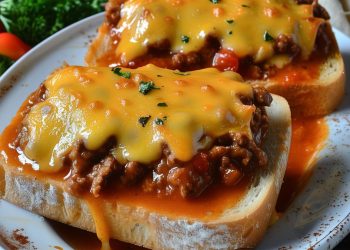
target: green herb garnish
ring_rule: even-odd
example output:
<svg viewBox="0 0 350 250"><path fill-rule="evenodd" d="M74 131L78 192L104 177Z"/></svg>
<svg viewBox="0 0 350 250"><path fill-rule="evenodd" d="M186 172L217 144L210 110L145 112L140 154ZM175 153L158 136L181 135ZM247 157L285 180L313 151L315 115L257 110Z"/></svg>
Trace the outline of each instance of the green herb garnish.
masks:
<svg viewBox="0 0 350 250"><path fill-rule="evenodd" d="M225 21L229 24L235 23L234 22L234 20L232 19L230 19Z"/></svg>
<svg viewBox="0 0 350 250"><path fill-rule="evenodd" d="M250 8L250 6L248 5L242 4L241 6L245 8Z"/></svg>
<svg viewBox="0 0 350 250"><path fill-rule="evenodd" d="M114 67L113 69L112 67L112 71L116 74L124 78L129 79L130 79L131 75L131 72L126 71L124 72L121 71L122 69L118 67Z"/></svg>
<svg viewBox="0 0 350 250"><path fill-rule="evenodd" d="M140 117L138 121L142 126L143 127L145 127L151 117L150 114L149 116L141 117Z"/></svg>
<svg viewBox="0 0 350 250"><path fill-rule="evenodd" d="M141 81L139 85L139 92L143 94L144 95L146 95L151 91L155 89L161 89L157 87L156 87L153 81Z"/></svg>
<svg viewBox="0 0 350 250"><path fill-rule="evenodd" d="M271 42L269 41L274 41L274 39L266 30L263 36L264 40L264 41Z"/></svg>
<svg viewBox="0 0 350 250"><path fill-rule="evenodd" d="M158 125L164 125L164 120L160 119L161 118L156 118L155 120L155 124Z"/></svg>
<svg viewBox="0 0 350 250"><path fill-rule="evenodd" d="M228 34L231 35L234 33L231 31L229 31Z"/></svg>
<svg viewBox="0 0 350 250"><path fill-rule="evenodd" d="M184 35L181 36L181 40L183 43L187 43L191 40L190 39L188 36Z"/></svg>
<svg viewBox="0 0 350 250"><path fill-rule="evenodd" d="M167 107L168 106L167 103L163 102L159 103L156 105L159 107Z"/></svg>

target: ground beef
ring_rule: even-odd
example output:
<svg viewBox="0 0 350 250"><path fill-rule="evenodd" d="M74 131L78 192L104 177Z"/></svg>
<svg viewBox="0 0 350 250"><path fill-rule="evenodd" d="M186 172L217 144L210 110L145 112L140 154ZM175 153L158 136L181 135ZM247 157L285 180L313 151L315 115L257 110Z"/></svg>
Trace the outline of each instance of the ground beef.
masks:
<svg viewBox="0 0 350 250"><path fill-rule="evenodd" d="M122 4L127 0L109 0L106 4L105 8L106 12L106 23L112 26L112 27L116 27L120 19L120 13Z"/></svg>
<svg viewBox="0 0 350 250"><path fill-rule="evenodd" d="M216 37L208 36L204 45L203 48L196 52L191 52L187 54L181 53L176 53L172 55L172 64L169 68L176 69L182 71L186 71L199 69L209 67L211 67L212 62L213 58L220 48L220 43Z"/></svg>
<svg viewBox="0 0 350 250"><path fill-rule="evenodd" d="M262 87L255 87L254 89L253 87L254 97L255 103L258 107L255 111L250 125L254 140L255 143L260 146L262 143L267 134L268 130L268 117L264 106L270 106L270 105L272 101L272 96L268 93L266 89Z"/></svg>
<svg viewBox="0 0 350 250"><path fill-rule="evenodd" d="M131 161L133 162L128 162L124 167L123 175L121 177L122 182L126 184L134 184L138 182L144 175L146 173L147 167L135 161Z"/></svg>
<svg viewBox="0 0 350 250"><path fill-rule="evenodd" d="M99 163L93 166L92 170L87 176L89 180L92 180L90 191L95 197L98 197L103 188L106 184L108 179L112 174L118 170L118 165L116 159L111 155L109 155L105 158Z"/></svg>
<svg viewBox="0 0 350 250"><path fill-rule="evenodd" d="M284 35L285 34L281 34L275 39L274 44L274 50L276 53L277 54L287 54L293 58L294 57L298 56L301 50L301 48L296 44L292 38L292 37Z"/></svg>
<svg viewBox="0 0 350 250"><path fill-rule="evenodd" d="M172 59L171 61L172 65L171 68L175 68L180 70L181 71L188 71L189 68L191 68L191 65L200 65L203 61L200 53L195 52L191 52L187 54L182 53L178 53L174 54L171 58Z"/></svg>
<svg viewBox="0 0 350 250"><path fill-rule="evenodd" d="M238 96L244 105L255 105L256 108L251 121L252 140L244 133L230 133L217 138L209 148L199 152L188 162L182 162L175 159L168 147L164 144L161 158L153 163L146 166L134 161L123 164L119 163L112 153L117 143L114 137L109 138L98 150L88 150L82 141L76 141L71 150L64 158L64 166L70 169L68 174L65 178L65 182L69 191L74 194L79 195L89 192L97 198L113 184L118 183L125 186L134 185L140 185L145 192L155 192L161 195L168 195L178 191L184 198L197 197L213 183L220 182L228 186L233 186L245 175L257 168L266 166L267 158L260 146L266 135L268 128L268 119L264 106L269 106L272 100L271 96L264 88L256 87L253 91L253 97ZM46 100L46 87L42 85L30 98L28 107L23 111L25 116L33 105ZM27 142L27 129L24 121L19 130L14 145L23 149Z"/></svg>
<svg viewBox="0 0 350 250"><path fill-rule="evenodd" d="M66 181L68 188L72 193L79 194L89 190L95 197L99 196L101 191L106 184L109 176L120 171L120 166L115 159L110 153L110 151L115 145L116 141L112 136L100 149L93 151L86 149L83 142L76 142L69 154L65 158L64 164L71 169L69 174L66 179Z"/></svg>
<svg viewBox="0 0 350 250"><path fill-rule="evenodd" d="M146 172L147 168L134 161L128 163L124 165L120 164L111 153L116 144L116 140L112 137L98 150L93 151L86 149L83 142L78 142L67 156L65 162L66 167L70 167L71 170L69 174L66 178L66 183L70 192L78 195L88 191L98 198L108 185L109 181L114 182L116 179L125 185L129 185L137 183L142 178Z"/></svg>
<svg viewBox="0 0 350 250"><path fill-rule="evenodd" d="M148 47L148 52L151 54L157 55L161 56L164 53L169 51L171 46L169 40L165 39L163 40L161 40L153 44L150 44Z"/></svg>
<svg viewBox="0 0 350 250"><path fill-rule="evenodd" d="M243 175L245 173L249 172L253 170L257 167L266 167L267 163L267 157L264 151L259 148L254 141L250 139L246 134L242 133L232 133L224 137L225 144L216 146L211 149L209 153L210 159L220 165L219 169L221 180L225 185L230 186L236 184ZM226 144L228 139L230 140L230 144ZM221 139L219 137L219 142Z"/></svg>
<svg viewBox="0 0 350 250"><path fill-rule="evenodd" d="M220 48L220 44L217 38L210 36L208 36L204 45L199 51L187 53L174 53L171 51L170 42L167 40L163 40L148 46L148 50L146 54L135 59L129 62L122 66L134 68L142 66L151 63L163 68L176 69L182 71L188 71L211 67L213 58Z"/></svg>
<svg viewBox="0 0 350 250"><path fill-rule="evenodd" d="M169 195L178 190L183 198L192 198L197 197L209 187L213 182L220 182L227 186L234 186L241 180L243 176L252 172L257 168L264 168L267 164L267 157L264 151L260 149L254 141L249 138L247 134L243 133L230 133L216 139L211 149L202 151L196 154L190 162L186 163L175 161L168 162L166 157L168 149L163 152L163 158L153 170L152 175L148 175L143 183L143 189L148 192L155 191L159 194Z"/></svg>
<svg viewBox="0 0 350 250"><path fill-rule="evenodd" d="M246 105L255 105L256 109L251 122L252 140L246 133L229 133L216 139L211 147L199 152L188 162L181 162L173 157L168 147L164 145L161 158L148 166L143 165L137 162L130 162L124 165L118 163L111 153L116 144L116 140L111 138L97 151L88 151L82 142L78 143L66 158L65 164L71 168L70 174L66 179L70 192L80 194L89 190L96 198L108 188L108 182L117 182L127 186L132 185L141 185L145 192L155 192L161 195L168 195L178 191L182 197L187 198L197 197L207 189L212 183L220 182L227 186L232 186L238 183L242 177L258 168L264 168L267 164L267 157L260 146L266 135L268 128L268 118L264 107L269 106L272 101L271 95L263 88L258 87L253 90L253 99L245 96L240 96L241 101Z"/></svg>
<svg viewBox="0 0 350 250"><path fill-rule="evenodd" d="M209 164L210 159L206 153L201 152L194 156L190 162L184 163L171 158L170 152L168 148L164 147L162 159L159 162L153 169L151 174L147 176L142 185L144 191L154 191L160 194L167 195L171 194L175 191L179 191L182 197L198 197L213 181L215 176L213 170L214 170ZM170 161L168 160L170 156Z"/></svg>
<svg viewBox="0 0 350 250"><path fill-rule="evenodd" d="M224 70L214 63L214 56L223 49L218 39L212 36L208 36L205 44L200 50L187 53L176 53L171 50L170 42L166 40L160 41L153 44L149 44L147 53L128 62L122 62L122 58L116 58L114 63L125 67L136 68L151 63L163 68L176 69L183 71L188 71L217 66L219 70ZM242 75L245 80L265 80L275 75L278 70L276 66L265 63L267 62L256 63L252 57L248 56L243 58L239 58L238 68L237 72ZM301 48L294 41L291 37L284 34L280 34L275 38L274 45L274 50L276 54L285 54L290 56L293 62L297 63L302 59L300 56ZM110 34L114 40L114 44L117 46L121 35L113 28L117 27L120 17L120 11L122 4L125 0L111 0L106 6L106 23L111 26L111 30ZM299 4L306 4L313 5L313 13L315 17L329 19L327 11L315 0L294 0ZM328 48L321 45L318 41L323 39L318 39L316 42L314 53L319 54L326 54ZM320 29L318 33L318 37L325 37L329 40L326 33Z"/></svg>

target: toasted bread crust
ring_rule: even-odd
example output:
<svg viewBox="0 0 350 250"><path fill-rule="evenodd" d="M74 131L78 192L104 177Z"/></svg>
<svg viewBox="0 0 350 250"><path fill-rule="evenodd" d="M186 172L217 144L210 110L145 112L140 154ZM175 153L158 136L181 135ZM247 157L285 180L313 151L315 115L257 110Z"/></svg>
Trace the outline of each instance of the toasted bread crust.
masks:
<svg viewBox="0 0 350 250"><path fill-rule="evenodd" d="M113 41L110 35L108 35L109 33L109 28L107 24L106 23L102 23L98 30L98 34L89 47L86 55L85 58L86 65L91 66L99 66L99 61L98 63L99 58L102 58L107 52L112 50L113 46Z"/></svg>
<svg viewBox="0 0 350 250"><path fill-rule="evenodd" d="M338 45L330 24L326 23L326 34L331 44L333 53L329 53L328 57L320 68L321 71L318 77L310 81L297 81L283 85L280 81L273 78L265 80L257 80L249 81L253 84L262 86L268 89L271 93L282 96L287 100L294 116L304 117L319 116L327 115L336 109L341 102L345 91L345 72L343 59L339 51ZM103 23L99 29L98 35L90 46L85 58L87 65L92 66L98 66L103 55L110 53L114 47L112 39L109 33L109 29L107 24Z"/></svg>
<svg viewBox="0 0 350 250"><path fill-rule="evenodd" d="M271 80L265 81L252 81L251 84L262 86L272 93L282 96L287 99L293 114L293 116L306 117L327 115L336 109L341 102L345 92L345 74L343 58L338 52L332 57L327 59L327 60L321 68L321 73L318 79L315 79L311 82L296 82L283 85L276 81Z"/></svg>
<svg viewBox="0 0 350 250"><path fill-rule="evenodd" d="M128 206L119 202L111 201L103 201L101 208L110 228L111 237L145 247L155 249L188 249L192 248L201 249L229 249L246 248L255 246L263 236L274 208L284 175L289 151L291 127L290 111L287 102L281 97L273 96L274 100L268 111L270 119L270 131L264 147L269 157L269 166L267 171L261 171L256 180L243 199L239 203L223 212L217 219L210 221L202 221L198 219L176 218L156 213L145 208ZM75 227L94 232L96 231L93 217L87 201L73 196L63 190L61 183L53 180L43 181L18 171L16 167L7 165L4 159L0 157L0 175L3 185L0 185L4 199L30 211Z"/></svg>
<svg viewBox="0 0 350 250"><path fill-rule="evenodd" d="M331 42L333 51L320 68L320 73L317 79L313 79L312 81L299 81L283 84L273 78L265 81L251 81L251 84L263 86L270 92L284 97L288 102L292 111L293 116L306 117L327 115L336 109L341 102L345 92L345 75L344 62L337 45L336 39L330 25L327 25L326 29L327 35Z"/></svg>

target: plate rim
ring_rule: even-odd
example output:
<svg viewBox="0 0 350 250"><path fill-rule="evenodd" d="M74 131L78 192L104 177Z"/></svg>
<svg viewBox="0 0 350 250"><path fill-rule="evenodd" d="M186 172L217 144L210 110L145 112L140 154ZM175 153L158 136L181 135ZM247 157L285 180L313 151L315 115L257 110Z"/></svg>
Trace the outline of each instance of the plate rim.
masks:
<svg viewBox="0 0 350 250"><path fill-rule="evenodd" d="M27 64L32 60L34 60L42 54L46 50L56 46L55 44L59 43L61 39L65 40L67 36L74 35L74 33L80 29L99 21L104 18L105 12L101 12L94 15L88 17L70 25L49 37L38 44L34 47L27 53L17 61L0 77L0 88L6 87L9 84L11 84L11 78L15 73L20 78L22 74L17 72L21 69L21 67ZM333 248L343 240L350 232L350 208L348 214L331 230L327 234L327 235L317 241L310 246L311 249L326 249L328 246ZM348 40L350 45L350 37L341 31L335 28L333 28L337 36L339 33L344 39ZM296 238L295 241L300 243L300 239ZM1 100L3 96L0 96L0 102ZM1 201L6 201L0 198ZM4 96L7 94L5 92ZM346 52L350 52L350 50Z"/></svg>

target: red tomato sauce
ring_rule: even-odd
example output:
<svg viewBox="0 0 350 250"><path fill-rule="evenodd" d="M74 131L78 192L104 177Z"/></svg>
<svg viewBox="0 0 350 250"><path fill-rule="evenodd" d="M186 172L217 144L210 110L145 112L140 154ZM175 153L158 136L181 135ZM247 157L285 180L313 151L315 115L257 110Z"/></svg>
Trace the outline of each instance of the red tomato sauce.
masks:
<svg viewBox="0 0 350 250"><path fill-rule="evenodd" d="M302 190L305 185L312 174L314 166L317 160L316 155L323 147L328 135L328 127L324 118L310 118L308 119L294 118L292 122L292 139L290 151L287 168L285 175L284 180L279 196L276 207L277 212L285 212L295 198Z"/></svg>

